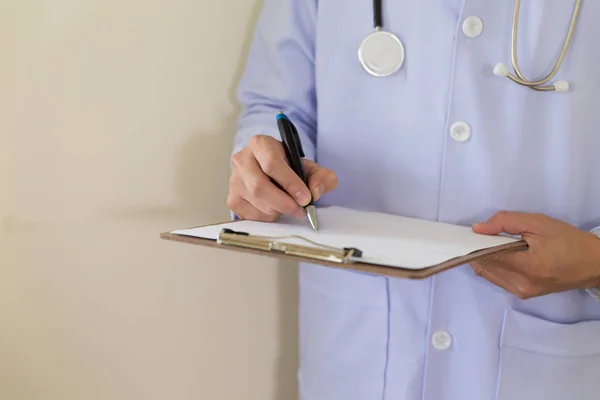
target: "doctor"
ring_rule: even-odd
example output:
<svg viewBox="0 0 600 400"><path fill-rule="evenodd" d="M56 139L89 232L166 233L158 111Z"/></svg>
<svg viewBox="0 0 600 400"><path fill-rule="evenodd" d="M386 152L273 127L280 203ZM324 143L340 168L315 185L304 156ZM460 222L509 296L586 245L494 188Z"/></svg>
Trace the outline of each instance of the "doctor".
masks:
<svg viewBox="0 0 600 400"><path fill-rule="evenodd" d="M478 232L523 234L530 250L460 267L422 281L394 279L312 265L300 265L300 347L299 388L301 400L592 400L600 394L600 301L593 296L600 285L600 241L592 229L600 225L600 69L600 1L565 0L493 1L482 0L265 0L239 91L242 110L234 148L228 205L239 217L271 221L283 214L302 216L299 205L306 204L310 190L322 205L337 205L472 226ZM310 181L306 189L285 164L274 117L282 109L301 131ZM280 183L285 192L275 188L269 177Z"/></svg>

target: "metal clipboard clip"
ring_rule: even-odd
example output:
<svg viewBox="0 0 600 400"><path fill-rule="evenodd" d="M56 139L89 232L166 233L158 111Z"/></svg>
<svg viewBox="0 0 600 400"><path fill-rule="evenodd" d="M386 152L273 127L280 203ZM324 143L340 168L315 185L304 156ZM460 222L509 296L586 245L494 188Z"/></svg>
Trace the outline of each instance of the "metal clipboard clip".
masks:
<svg viewBox="0 0 600 400"><path fill-rule="evenodd" d="M352 258L358 258L362 257L362 253L359 249L353 248L338 248L317 243L301 236L294 235L270 237L271 236L252 236L247 233L235 231L231 229L226 228L221 230L217 242L219 245L233 246L250 249L274 252L316 260L346 264L350 262ZM312 246L302 245L284 242L287 239L297 239L312 244Z"/></svg>

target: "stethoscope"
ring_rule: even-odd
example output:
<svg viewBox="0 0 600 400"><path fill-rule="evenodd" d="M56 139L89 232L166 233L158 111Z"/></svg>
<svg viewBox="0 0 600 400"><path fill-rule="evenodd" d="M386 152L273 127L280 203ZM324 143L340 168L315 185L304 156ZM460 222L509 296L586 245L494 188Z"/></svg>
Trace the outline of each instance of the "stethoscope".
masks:
<svg viewBox="0 0 600 400"><path fill-rule="evenodd" d="M366 71L373 76L384 77L392 75L402 67L405 59L405 50L402 41L393 33L383 30L382 15L382 0L373 0L374 27L375 31L367 36L360 44L358 52L358 57L361 64ZM512 27L511 58L514 74L511 74L505 64L499 62L493 69L494 74L501 77L505 77L518 84L539 91L547 91L566 92L569 88L568 82L563 80L558 81L551 85L545 85L556 76L563 62L571 42L580 12L582 0L576 0L575 8L572 15L567 35L561 51L553 69L545 78L535 81L530 81L525 78L519 67L517 59L517 39L519 15L521 0L515 0Z"/></svg>
<svg viewBox="0 0 600 400"><path fill-rule="evenodd" d="M373 0L373 9L374 25L375 31L370 34L361 42L358 52L358 58L364 69L373 76L381 77L385 77L393 74L401 68L404 62L405 56L405 50L402 41L394 34L382 29L382 0Z"/></svg>

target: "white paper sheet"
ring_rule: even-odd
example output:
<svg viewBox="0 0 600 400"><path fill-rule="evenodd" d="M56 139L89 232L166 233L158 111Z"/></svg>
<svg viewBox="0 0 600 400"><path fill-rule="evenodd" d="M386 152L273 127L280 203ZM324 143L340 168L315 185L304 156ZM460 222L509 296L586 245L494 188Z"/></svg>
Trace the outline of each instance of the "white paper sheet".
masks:
<svg viewBox="0 0 600 400"><path fill-rule="evenodd" d="M318 209L319 233L314 232L306 219L282 218L277 223L268 223L252 221L239 221L210 226L175 231L171 233L215 240L224 227L254 235L273 236L298 235L321 244L340 248L353 247L360 249L364 255L358 261L403 268L421 269L480 250L516 241L514 237L482 235L474 233L471 228L443 223L372 212L367 212L332 206Z"/></svg>

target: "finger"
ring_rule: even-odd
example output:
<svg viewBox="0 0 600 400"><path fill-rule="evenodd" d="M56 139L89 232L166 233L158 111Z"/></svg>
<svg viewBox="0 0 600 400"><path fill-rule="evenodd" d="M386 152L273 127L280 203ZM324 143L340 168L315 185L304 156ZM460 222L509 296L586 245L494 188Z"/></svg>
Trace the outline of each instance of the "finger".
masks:
<svg viewBox="0 0 600 400"><path fill-rule="evenodd" d="M500 211L485 222L478 223L473 225L473 229L476 233L492 235L503 233L518 235L531 231L534 227L531 222L536 218L531 215L525 213L502 211Z"/></svg>
<svg viewBox="0 0 600 400"><path fill-rule="evenodd" d="M249 203L263 214L271 216L277 216L281 213L270 206L262 200L258 198L254 198L249 194L243 178L243 171L246 171L248 167L248 163L247 161L241 166L239 159L236 163L236 167L231 175L229 183L230 189L230 194L228 198L228 203L231 209L241 201L245 201Z"/></svg>
<svg viewBox="0 0 600 400"><path fill-rule="evenodd" d="M512 290L512 286L506 274L493 273L499 270L494 268L485 267L478 263L473 263L472 267L475 273L479 276L493 284L509 292Z"/></svg>
<svg viewBox="0 0 600 400"><path fill-rule="evenodd" d="M539 285L532 282L525 276L518 272L494 267L484 267L476 263L475 262L472 266L476 274L487 280L493 284L502 288L520 299L528 299L543 294L543 288Z"/></svg>
<svg viewBox="0 0 600 400"><path fill-rule="evenodd" d="M477 263L474 263L473 268L476 274L480 276L495 285L518 297L523 296L525 278L517 272L495 267L486 266L482 266Z"/></svg>
<svg viewBox="0 0 600 400"><path fill-rule="evenodd" d="M337 177L335 173L329 169L325 168L310 160L304 159L303 165L309 181L309 186L312 194L315 201L319 199L324 194L333 190L337 187L338 183Z"/></svg>
<svg viewBox="0 0 600 400"><path fill-rule="evenodd" d="M526 276L528 270L534 263L534 254L526 251L509 251L511 252L499 253L482 258L476 262L477 265L483 268L503 270L515 272Z"/></svg>
<svg viewBox="0 0 600 400"><path fill-rule="evenodd" d="M301 206L307 205L311 199L310 192L308 188L301 179L292 169L287 163L282 149L278 147L281 143L274 143L267 146L259 147L255 149L254 155L262 171L280 185L284 191L294 198L296 203Z"/></svg>
<svg viewBox="0 0 600 400"><path fill-rule="evenodd" d="M234 205L230 207L235 215L242 219L249 220L269 222L273 222L278 219L279 215L278 213L270 214L266 214L261 211L255 207L247 201L239 197Z"/></svg>
<svg viewBox="0 0 600 400"><path fill-rule="evenodd" d="M301 212L299 205L285 192L277 188L263 171L260 166L257 160L251 155L243 163L240 168L236 168L236 172L240 177L243 183L244 188L242 197L264 213L267 214L272 214L273 210L278 213L292 216L297 215Z"/></svg>

